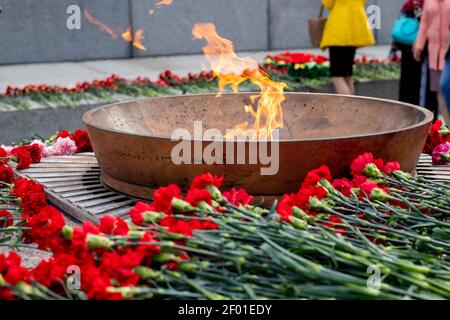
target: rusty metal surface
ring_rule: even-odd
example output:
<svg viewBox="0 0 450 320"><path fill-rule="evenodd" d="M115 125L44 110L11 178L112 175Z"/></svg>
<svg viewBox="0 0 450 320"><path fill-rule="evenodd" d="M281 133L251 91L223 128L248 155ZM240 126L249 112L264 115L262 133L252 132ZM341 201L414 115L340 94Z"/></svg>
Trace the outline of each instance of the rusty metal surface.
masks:
<svg viewBox="0 0 450 320"><path fill-rule="evenodd" d="M393 101L369 98L319 94L295 93L286 95L286 101L283 105L284 123L279 144L279 172L272 176L262 176L260 170L263 164L248 164L248 147L257 142L234 142L234 151L243 144L246 151L246 164L189 164L176 165L172 162L171 153L178 141L171 141L170 137L175 129L182 128L192 132L195 120L203 120L203 129L216 128L223 132L236 124L253 120L245 117L244 105L250 103L250 94L227 94L220 98L210 95L199 95L146 99L104 106L88 112L82 117L88 129L102 173L103 182L119 191L136 196L149 198L153 187L175 183L186 189L196 175L206 172L225 176L224 187L245 187L250 193L258 195L276 195L297 191L300 182L308 171L324 164L328 165L336 176L345 174L352 159L363 152L372 152L375 156L390 160L398 160L404 170L411 171L415 168L432 121L432 114L425 109ZM203 151L210 142L203 140L199 143ZM192 163L194 162L194 152L192 152Z"/></svg>

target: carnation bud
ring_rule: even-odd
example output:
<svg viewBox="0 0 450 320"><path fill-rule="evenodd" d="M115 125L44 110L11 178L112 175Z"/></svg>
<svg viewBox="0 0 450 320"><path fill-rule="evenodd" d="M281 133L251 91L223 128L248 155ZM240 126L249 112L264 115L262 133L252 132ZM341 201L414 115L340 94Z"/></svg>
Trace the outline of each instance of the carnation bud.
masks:
<svg viewBox="0 0 450 320"><path fill-rule="evenodd" d="M194 273L195 272L199 269L199 265L192 263L187 262L185 263L181 263L179 266L178 270L182 272Z"/></svg>
<svg viewBox="0 0 450 320"><path fill-rule="evenodd" d="M364 173L367 177L372 178L379 178L382 174L380 170L378 168L374 163L369 163L371 164L367 164L364 170Z"/></svg>
<svg viewBox="0 0 450 320"><path fill-rule="evenodd" d="M90 250L101 249L107 249L111 248L114 244L114 242L108 238L106 237L92 234L88 234L87 239L87 245Z"/></svg>
<svg viewBox="0 0 450 320"><path fill-rule="evenodd" d="M266 215L270 212L268 210L260 207L248 206L246 207L249 208L255 215L260 216Z"/></svg>
<svg viewBox="0 0 450 320"><path fill-rule="evenodd" d="M128 236L132 238L135 238L140 239L145 236L145 231L135 230L131 230L128 232Z"/></svg>
<svg viewBox="0 0 450 320"><path fill-rule="evenodd" d="M141 279L146 280L153 280L158 282L162 282L165 279L163 274L159 271L147 267L141 266L139 266L134 269L134 272L138 274Z"/></svg>
<svg viewBox="0 0 450 320"><path fill-rule="evenodd" d="M327 179L323 178L322 178L319 183L320 185L326 189L326 190L331 192L335 190L335 188L333 186Z"/></svg>
<svg viewBox="0 0 450 320"><path fill-rule="evenodd" d="M370 195L370 199L373 201L379 201L384 202L391 199L391 198L388 193L383 190L379 188L374 188L371 193Z"/></svg>
<svg viewBox="0 0 450 320"><path fill-rule="evenodd" d="M65 224L61 232L61 236L65 239L67 240L71 240L73 235L73 228Z"/></svg>
<svg viewBox="0 0 450 320"><path fill-rule="evenodd" d="M160 263L172 262L172 261L176 262L180 262L181 261L176 255L168 253L158 253L153 256L153 261Z"/></svg>
<svg viewBox="0 0 450 320"><path fill-rule="evenodd" d="M187 237L183 234L170 232L161 232L161 235L163 239L174 240L183 240Z"/></svg>
<svg viewBox="0 0 450 320"><path fill-rule="evenodd" d="M359 188L351 188L351 193L356 196L358 196L361 191Z"/></svg>
<svg viewBox="0 0 450 320"><path fill-rule="evenodd" d="M145 224L151 224L149 223L159 222L164 218L166 217L166 214L160 212L147 211L143 213L143 220Z"/></svg>
<svg viewBox="0 0 450 320"><path fill-rule="evenodd" d="M130 299L134 297L135 295L139 293L139 289L135 287L108 287L107 290L108 292L113 293L119 293L121 294L123 299Z"/></svg>
<svg viewBox="0 0 450 320"><path fill-rule="evenodd" d="M183 200L177 198L173 198L172 201L172 206L175 211L184 213L191 212L195 210L195 208L193 207L187 202Z"/></svg>
<svg viewBox="0 0 450 320"><path fill-rule="evenodd" d="M308 224L303 220L299 219L295 217L291 217L292 220L291 221L292 226L297 229L306 230L308 228Z"/></svg>
<svg viewBox="0 0 450 320"><path fill-rule="evenodd" d="M311 210L319 211L321 210L328 211L331 209L325 203L321 201L316 197L314 196L315 197L311 197L309 201L309 205L308 205Z"/></svg>
<svg viewBox="0 0 450 320"><path fill-rule="evenodd" d="M242 257L237 257L236 260L237 263L241 264L241 265L246 263L247 261L244 257L240 256Z"/></svg>
<svg viewBox="0 0 450 320"><path fill-rule="evenodd" d="M210 212L214 212L214 209L208 204L204 201L201 201L200 203L199 201L198 208L204 211Z"/></svg>
<svg viewBox="0 0 450 320"><path fill-rule="evenodd" d="M438 131L442 134L441 135L445 137L446 136L449 134L450 134L450 128L449 130L446 126L442 126L440 130Z"/></svg>
<svg viewBox="0 0 450 320"><path fill-rule="evenodd" d="M220 203L222 203L223 199L222 195L219 189L214 185L209 185L207 188L208 192L209 191L212 198L214 200Z"/></svg>
<svg viewBox="0 0 450 320"><path fill-rule="evenodd" d="M292 208L292 212L294 217L305 220L308 219L308 215L301 209L295 206L293 207Z"/></svg>
<svg viewBox="0 0 450 320"><path fill-rule="evenodd" d="M21 281L16 284L16 289L22 293L27 296L36 296L40 297L45 298L45 295L38 289L22 281Z"/></svg>
<svg viewBox="0 0 450 320"><path fill-rule="evenodd" d="M394 172L396 173L395 174L400 177L408 180L412 179L411 173L410 175L409 173L399 170Z"/></svg>

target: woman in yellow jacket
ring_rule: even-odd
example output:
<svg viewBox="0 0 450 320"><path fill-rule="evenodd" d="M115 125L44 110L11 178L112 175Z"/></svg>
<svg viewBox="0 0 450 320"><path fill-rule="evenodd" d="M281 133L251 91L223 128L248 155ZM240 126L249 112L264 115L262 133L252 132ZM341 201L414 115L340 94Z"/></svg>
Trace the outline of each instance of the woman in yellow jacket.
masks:
<svg viewBox="0 0 450 320"><path fill-rule="evenodd" d="M369 26L366 12L364 6L367 0L322 0L323 4L330 12L325 28L321 44L322 49L329 48L330 62L330 70L332 81L337 93L342 94L349 94L351 95L355 93L352 77L353 73L353 66L356 50L357 48L375 44L375 40Z"/></svg>

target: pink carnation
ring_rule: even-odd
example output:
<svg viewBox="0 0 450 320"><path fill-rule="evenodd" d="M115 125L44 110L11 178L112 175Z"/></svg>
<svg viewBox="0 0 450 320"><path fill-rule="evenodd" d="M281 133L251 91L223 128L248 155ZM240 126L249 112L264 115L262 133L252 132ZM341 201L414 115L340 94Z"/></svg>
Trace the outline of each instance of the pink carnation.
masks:
<svg viewBox="0 0 450 320"><path fill-rule="evenodd" d="M70 138L58 138L56 142L53 146L45 147L44 152L44 157L55 156L72 155L76 153L77 149L77 147L74 141Z"/></svg>
<svg viewBox="0 0 450 320"><path fill-rule="evenodd" d="M444 164L448 162L450 162L450 142L446 142L435 147L432 153L433 164Z"/></svg>

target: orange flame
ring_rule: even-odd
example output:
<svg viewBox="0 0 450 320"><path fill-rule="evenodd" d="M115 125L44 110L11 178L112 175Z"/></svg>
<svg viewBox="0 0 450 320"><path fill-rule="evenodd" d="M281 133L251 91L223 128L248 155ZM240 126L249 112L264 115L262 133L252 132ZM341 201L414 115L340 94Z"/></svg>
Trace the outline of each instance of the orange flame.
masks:
<svg viewBox="0 0 450 320"><path fill-rule="evenodd" d="M160 2L156 3L157 6L166 5L171 5L173 2L173 0L161 0Z"/></svg>
<svg viewBox="0 0 450 320"><path fill-rule="evenodd" d="M139 29L135 32L134 39L133 37L131 29L131 27L127 27L129 28L121 35L122 39L128 42L132 42L132 45L139 49L143 50L147 50L146 48L141 42L144 37L143 36L143 29Z"/></svg>
<svg viewBox="0 0 450 320"><path fill-rule="evenodd" d="M278 129L283 127L283 115L281 105L285 99L284 92L287 84L272 81L265 72L261 70L257 61L248 57L242 58L235 53L233 44L230 40L223 38L217 34L215 25L211 23L195 24L192 32L195 39L205 39L208 43L203 48L204 53L210 63L214 74L218 79L219 92L217 96L221 96L224 88L229 84L234 92L238 92L239 85L248 80L257 85L260 89L260 94L252 96L252 102L258 101L256 112L251 105L245 106L245 111L254 117L255 122L250 130L247 122L236 125L230 134L227 134L225 138L232 139L243 135L252 139L257 139L261 140L273 138L273 130Z"/></svg>
<svg viewBox="0 0 450 320"><path fill-rule="evenodd" d="M141 50L147 50L146 48L141 42L144 37L143 36L143 29L138 29L135 33L132 45Z"/></svg>
<svg viewBox="0 0 450 320"><path fill-rule="evenodd" d="M128 42L130 42L134 39L133 38L131 30L131 27L129 27L126 32L122 33L122 39L123 39Z"/></svg>
<svg viewBox="0 0 450 320"><path fill-rule="evenodd" d="M118 35L117 34L116 32L115 32L105 24L100 21L91 15L89 11L86 9L84 9L84 14L87 20L91 23L99 27L101 31L108 33L114 39L116 39Z"/></svg>

